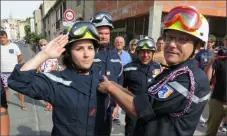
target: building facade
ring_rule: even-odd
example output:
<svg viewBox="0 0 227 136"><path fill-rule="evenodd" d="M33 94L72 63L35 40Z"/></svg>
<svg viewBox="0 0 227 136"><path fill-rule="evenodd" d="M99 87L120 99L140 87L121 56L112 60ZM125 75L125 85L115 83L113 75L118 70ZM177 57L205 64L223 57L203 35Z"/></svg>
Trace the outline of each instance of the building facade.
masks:
<svg viewBox="0 0 227 136"><path fill-rule="evenodd" d="M47 14L48 12L56 2L57 1L43 0L43 2L40 6L39 8L41 12L41 35L45 36L45 38L49 40L50 39L50 35L49 32L50 34L50 29L51 29L49 24L49 20L50 21L48 17L49 15Z"/></svg>
<svg viewBox="0 0 227 136"><path fill-rule="evenodd" d="M39 9L35 10L33 13L34 21L34 25L35 33L38 35L40 35L42 30L41 29L41 23L42 25L41 20L42 20L41 15L41 10Z"/></svg>
<svg viewBox="0 0 227 136"><path fill-rule="evenodd" d="M20 22L19 23L19 39L22 40L24 39L25 35L25 29L24 29L26 21L22 21Z"/></svg>
<svg viewBox="0 0 227 136"><path fill-rule="evenodd" d="M5 29L1 26L0 29L2 31Z"/></svg>
<svg viewBox="0 0 227 136"><path fill-rule="evenodd" d="M193 1L189 0L167 1L156 0L152 1L124 1L120 0L112 1L102 1L100 0L95 2L96 8L96 12L105 11L109 12L113 15L114 25L115 28L112 33L112 39L118 35L124 36L127 44L133 38L141 38L147 35L152 37L156 40L162 33L162 27L163 27L161 23L166 14L174 7L178 5L181 6L186 5L190 5L195 7L204 15L205 15L208 20L210 28L210 34L214 34L218 39L217 45L221 45L223 37L226 33L226 1L217 1L213 0L205 1L197 0Z"/></svg>
<svg viewBox="0 0 227 136"><path fill-rule="evenodd" d="M41 5L40 10L41 8L42 23L41 28L44 35L49 41L58 35L67 27L63 26L64 18L64 12L68 9L72 9L75 13L75 18L82 17L87 21L94 15L95 7L95 1L75 0L76 1L66 0L58 0L54 1L54 4L53 1L46 1ZM46 8L45 6L46 4Z"/></svg>
<svg viewBox="0 0 227 136"><path fill-rule="evenodd" d="M17 19L13 19L9 18L10 19L5 19L1 20L1 25L6 32L8 36L8 39L11 40L17 40L21 39L20 40L24 38L20 36L26 35L25 34L24 30L21 30L21 27L25 27L23 26L24 24L24 20Z"/></svg>

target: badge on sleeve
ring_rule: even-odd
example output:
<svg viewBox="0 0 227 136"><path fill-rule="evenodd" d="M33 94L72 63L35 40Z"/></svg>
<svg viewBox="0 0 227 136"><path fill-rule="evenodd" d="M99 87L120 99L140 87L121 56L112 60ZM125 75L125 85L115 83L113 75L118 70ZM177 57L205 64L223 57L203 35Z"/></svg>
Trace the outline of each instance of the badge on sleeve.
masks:
<svg viewBox="0 0 227 136"><path fill-rule="evenodd" d="M161 73L160 69L155 69L152 71L153 75L152 77L154 78L155 77L159 74Z"/></svg>
<svg viewBox="0 0 227 136"><path fill-rule="evenodd" d="M162 87L158 93L158 97L161 98L168 98L174 91L170 86L166 85Z"/></svg>
<svg viewBox="0 0 227 136"><path fill-rule="evenodd" d="M108 77L110 75L110 71L107 71L106 74Z"/></svg>

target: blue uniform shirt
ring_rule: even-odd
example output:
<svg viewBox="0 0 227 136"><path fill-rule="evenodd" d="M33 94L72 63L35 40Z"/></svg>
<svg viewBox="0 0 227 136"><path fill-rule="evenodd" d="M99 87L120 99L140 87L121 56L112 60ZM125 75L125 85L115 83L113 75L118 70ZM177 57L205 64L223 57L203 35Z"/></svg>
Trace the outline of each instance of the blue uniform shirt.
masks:
<svg viewBox="0 0 227 136"><path fill-rule="evenodd" d="M121 85L123 84L123 76L122 71L123 73L123 67L122 62L119 56L115 50L102 50L98 52L97 51L94 62L96 63L94 64L102 67L102 75L106 75L107 76L109 80L113 81Z"/></svg>
<svg viewBox="0 0 227 136"><path fill-rule="evenodd" d="M119 55L123 65L124 66L127 64L132 62L132 59L129 53L123 50L122 51L120 54L121 55Z"/></svg>

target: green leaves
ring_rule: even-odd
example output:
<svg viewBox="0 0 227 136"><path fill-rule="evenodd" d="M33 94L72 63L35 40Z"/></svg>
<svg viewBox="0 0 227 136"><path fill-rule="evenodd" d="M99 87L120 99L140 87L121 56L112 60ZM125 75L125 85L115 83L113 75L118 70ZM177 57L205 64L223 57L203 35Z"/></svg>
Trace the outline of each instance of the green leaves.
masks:
<svg viewBox="0 0 227 136"><path fill-rule="evenodd" d="M39 40L43 38L43 35L38 35L33 32L32 34L31 32L29 20L28 18L28 23L26 24L24 28L25 32L25 37L24 38L28 43L32 45L37 44L38 44Z"/></svg>

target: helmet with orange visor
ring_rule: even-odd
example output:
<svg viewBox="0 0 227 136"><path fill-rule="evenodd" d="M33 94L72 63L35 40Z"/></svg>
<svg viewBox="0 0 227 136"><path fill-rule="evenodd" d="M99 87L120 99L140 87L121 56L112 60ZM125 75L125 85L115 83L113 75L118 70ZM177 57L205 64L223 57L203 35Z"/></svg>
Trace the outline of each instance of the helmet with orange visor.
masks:
<svg viewBox="0 0 227 136"><path fill-rule="evenodd" d="M171 10L170 11L164 19L163 23L164 27L164 33L168 30L177 30L188 34L193 36L197 38L201 41L206 45L207 41L208 41L209 29L209 25L207 19L201 14L197 11L197 9L191 6L180 6L176 7Z"/></svg>

